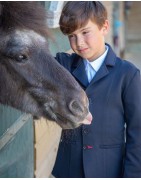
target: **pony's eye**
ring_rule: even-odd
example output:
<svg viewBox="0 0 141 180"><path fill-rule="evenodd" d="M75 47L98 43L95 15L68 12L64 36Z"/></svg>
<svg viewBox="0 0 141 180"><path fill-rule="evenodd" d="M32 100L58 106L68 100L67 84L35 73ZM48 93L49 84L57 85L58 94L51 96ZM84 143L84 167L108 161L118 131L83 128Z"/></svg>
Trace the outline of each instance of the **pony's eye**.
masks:
<svg viewBox="0 0 141 180"><path fill-rule="evenodd" d="M23 62L27 61L28 57L24 54L19 54L21 55L17 55L15 58L16 61L19 62Z"/></svg>

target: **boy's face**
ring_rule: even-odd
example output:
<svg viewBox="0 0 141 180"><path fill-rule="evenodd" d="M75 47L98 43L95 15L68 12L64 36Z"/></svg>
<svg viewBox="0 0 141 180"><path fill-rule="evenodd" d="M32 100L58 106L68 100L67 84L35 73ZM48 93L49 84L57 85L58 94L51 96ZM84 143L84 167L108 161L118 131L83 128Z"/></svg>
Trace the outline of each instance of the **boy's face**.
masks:
<svg viewBox="0 0 141 180"><path fill-rule="evenodd" d="M83 27L79 29L78 29L68 36L71 47L75 53L76 53L82 57L89 60L90 61L92 61L96 59L102 55L105 51L105 40L104 38L108 31L108 27L109 27L108 21L107 20L101 29L94 23L90 19L87 24Z"/></svg>

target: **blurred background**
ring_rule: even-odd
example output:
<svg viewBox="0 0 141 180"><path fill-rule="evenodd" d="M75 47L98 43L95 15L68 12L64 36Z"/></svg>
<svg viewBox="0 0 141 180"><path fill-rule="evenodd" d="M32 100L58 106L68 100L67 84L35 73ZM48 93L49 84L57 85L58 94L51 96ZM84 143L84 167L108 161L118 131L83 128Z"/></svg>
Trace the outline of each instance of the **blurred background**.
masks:
<svg viewBox="0 0 141 180"><path fill-rule="evenodd" d="M109 33L106 39L106 42L110 44L113 48L118 56L119 56L132 62L141 70L141 1L100 1L104 4L108 11L108 14L111 28ZM50 29L55 39L55 42L51 41L50 44L50 49L53 55L57 52L65 51L65 52L70 50L70 48L67 37L63 35L60 31L58 23L62 8L67 1L40 1L40 3L44 6L47 11L47 22Z"/></svg>

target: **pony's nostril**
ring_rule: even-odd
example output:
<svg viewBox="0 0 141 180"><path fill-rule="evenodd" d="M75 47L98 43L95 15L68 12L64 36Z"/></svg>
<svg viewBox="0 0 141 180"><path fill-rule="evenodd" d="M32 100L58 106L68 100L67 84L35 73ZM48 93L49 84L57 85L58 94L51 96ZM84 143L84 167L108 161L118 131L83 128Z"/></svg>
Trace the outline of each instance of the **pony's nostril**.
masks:
<svg viewBox="0 0 141 180"><path fill-rule="evenodd" d="M69 105L69 108L72 113L76 115L77 114L83 113L84 111L84 109L80 103L75 100L72 100Z"/></svg>

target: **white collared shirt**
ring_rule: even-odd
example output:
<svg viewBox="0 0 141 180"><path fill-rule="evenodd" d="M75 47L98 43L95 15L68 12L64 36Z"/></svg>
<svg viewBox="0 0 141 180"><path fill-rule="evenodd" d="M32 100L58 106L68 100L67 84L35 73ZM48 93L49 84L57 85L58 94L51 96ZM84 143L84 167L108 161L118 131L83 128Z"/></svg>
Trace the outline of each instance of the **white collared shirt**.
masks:
<svg viewBox="0 0 141 180"><path fill-rule="evenodd" d="M103 63L108 52L109 47L107 46L105 46L106 49L104 53L98 58L92 62L87 61L89 60L84 60L85 66L85 68L87 75L89 83L90 83L93 78L94 77L96 73L99 69Z"/></svg>

